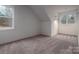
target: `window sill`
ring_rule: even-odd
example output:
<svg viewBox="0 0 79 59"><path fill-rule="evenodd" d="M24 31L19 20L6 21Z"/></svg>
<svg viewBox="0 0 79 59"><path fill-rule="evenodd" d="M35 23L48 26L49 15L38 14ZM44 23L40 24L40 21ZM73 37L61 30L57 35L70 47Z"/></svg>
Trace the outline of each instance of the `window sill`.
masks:
<svg viewBox="0 0 79 59"><path fill-rule="evenodd" d="M0 27L0 30L9 30L14 29L14 27Z"/></svg>

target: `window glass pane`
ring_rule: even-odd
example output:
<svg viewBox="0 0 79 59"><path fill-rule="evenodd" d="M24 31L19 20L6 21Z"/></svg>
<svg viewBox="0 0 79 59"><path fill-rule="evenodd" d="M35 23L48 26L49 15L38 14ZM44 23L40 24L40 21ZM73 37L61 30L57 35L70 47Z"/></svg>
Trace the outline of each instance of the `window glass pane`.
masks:
<svg viewBox="0 0 79 59"><path fill-rule="evenodd" d="M6 16L11 17L12 14L10 8L7 8L3 6L0 6L0 16Z"/></svg>
<svg viewBox="0 0 79 59"><path fill-rule="evenodd" d="M75 19L73 15L67 15L69 16L68 19L68 24L72 24L75 23Z"/></svg>
<svg viewBox="0 0 79 59"><path fill-rule="evenodd" d="M61 20L62 25L63 24L66 24L66 16L63 16Z"/></svg>

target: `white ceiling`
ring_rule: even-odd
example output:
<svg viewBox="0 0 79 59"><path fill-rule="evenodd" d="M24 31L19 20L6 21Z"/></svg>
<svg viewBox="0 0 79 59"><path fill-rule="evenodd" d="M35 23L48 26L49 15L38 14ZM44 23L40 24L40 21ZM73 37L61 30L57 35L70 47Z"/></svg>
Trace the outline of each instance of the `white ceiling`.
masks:
<svg viewBox="0 0 79 59"><path fill-rule="evenodd" d="M47 13L46 12L42 5L33 5L29 6L33 11L40 19L40 20L44 21L45 19L46 21L50 20Z"/></svg>
<svg viewBox="0 0 79 59"><path fill-rule="evenodd" d="M58 15L58 13L63 12L68 10L72 10L77 8L78 9L79 9L79 5L74 6L76 5L66 5L68 6L64 5L31 5L29 6L36 15L40 20L44 21L48 20L47 21L53 20L57 17L54 17Z"/></svg>

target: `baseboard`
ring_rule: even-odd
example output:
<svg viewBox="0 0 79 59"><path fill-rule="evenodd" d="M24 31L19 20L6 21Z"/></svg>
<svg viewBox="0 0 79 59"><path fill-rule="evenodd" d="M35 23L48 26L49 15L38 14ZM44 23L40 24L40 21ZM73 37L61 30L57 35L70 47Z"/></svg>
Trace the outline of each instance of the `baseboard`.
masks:
<svg viewBox="0 0 79 59"><path fill-rule="evenodd" d="M41 36L50 37L49 35L41 34L40 33Z"/></svg>
<svg viewBox="0 0 79 59"><path fill-rule="evenodd" d="M77 35L69 34L61 33L57 33L63 35L70 36L79 37Z"/></svg>
<svg viewBox="0 0 79 59"><path fill-rule="evenodd" d="M42 34L38 34L30 37L18 39L17 40L4 43L0 44L0 46L6 45L9 44L16 42L18 42L22 40L33 38L39 36L48 37L50 36Z"/></svg>

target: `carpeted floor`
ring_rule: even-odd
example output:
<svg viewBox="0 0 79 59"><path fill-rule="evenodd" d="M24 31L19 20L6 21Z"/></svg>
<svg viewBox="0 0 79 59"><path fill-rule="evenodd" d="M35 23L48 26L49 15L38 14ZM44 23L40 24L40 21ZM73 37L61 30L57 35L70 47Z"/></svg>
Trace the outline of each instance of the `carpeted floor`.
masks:
<svg viewBox="0 0 79 59"><path fill-rule="evenodd" d="M77 44L77 42L76 37L63 35L59 35L52 37L53 38L42 36L38 36L30 38L29 38L22 40L11 43L4 45L0 46L0 54L55 54L64 53L65 50L72 46L76 46ZM68 52L66 53L72 53L70 52L72 51Z"/></svg>

